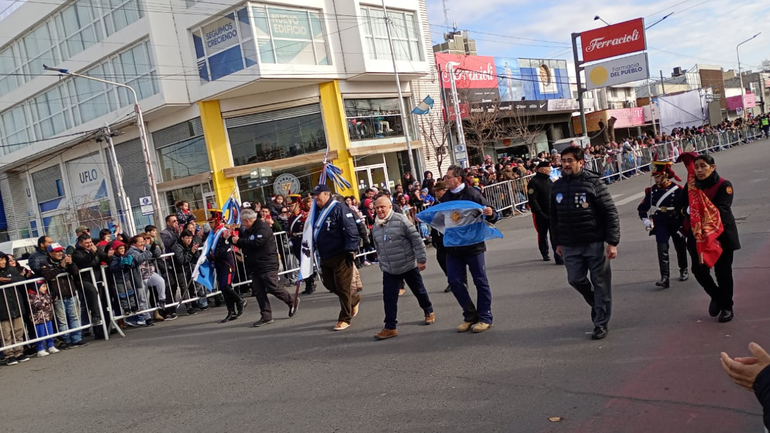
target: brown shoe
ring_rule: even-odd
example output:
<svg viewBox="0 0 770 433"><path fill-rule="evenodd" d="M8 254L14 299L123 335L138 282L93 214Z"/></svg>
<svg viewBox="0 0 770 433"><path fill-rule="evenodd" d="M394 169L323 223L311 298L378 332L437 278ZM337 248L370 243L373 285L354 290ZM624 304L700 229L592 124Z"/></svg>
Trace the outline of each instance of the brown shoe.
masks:
<svg viewBox="0 0 770 433"><path fill-rule="evenodd" d="M398 294L398 296L402 296L405 292L405 288L400 288Z"/></svg>
<svg viewBox="0 0 770 433"><path fill-rule="evenodd" d="M435 323L435 314L432 312L425 316L425 325L431 325Z"/></svg>
<svg viewBox="0 0 770 433"><path fill-rule="evenodd" d="M349 323L341 321L339 321L333 329L335 330L333 331L341 331L346 329L351 326L350 325Z"/></svg>
<svg viewBox="0 0 770 433"><path fill-rule="evenodd" d="M464 321L462 324L457 327L457 332L460 333L466 332L471 329L471 327L476 323L474 322L468 322Z"/></svg>
<svg viewBox="0 0 770 433"><path fill-rule="evenodd" d="M352 307L351 317L355 317L358 315L359 311L360 301L356 305Z"/></svg>
<svg viewBox="0 0 770 433"><path fill-rule="evenodd" d="M117 322L119 328L122 329L126 329L127 327L127 326L124 319L118 319Z"/></svg>
<svg viewBox="0 0 770 433"><path fill-rule="evenodd" d="M399 332L395 329L390 329L384 328L374 336L376 340L382 340L390 338L397 337Z"/></svg>
<svg viewBox="0 0 770 433"><path fill-rule="evenodd" d="M475 333L480 333L485 331L492 327L494 325L487 323L483 322L479 322L472 327L472 332Z"/></svg>
<svg viewBox="0 0 770 433"><path fill-rule="evenodd" d="M159 310L155 310L153 316L153 320L158 322L161 321L165 321L165 318L157 311Z"/></svg>

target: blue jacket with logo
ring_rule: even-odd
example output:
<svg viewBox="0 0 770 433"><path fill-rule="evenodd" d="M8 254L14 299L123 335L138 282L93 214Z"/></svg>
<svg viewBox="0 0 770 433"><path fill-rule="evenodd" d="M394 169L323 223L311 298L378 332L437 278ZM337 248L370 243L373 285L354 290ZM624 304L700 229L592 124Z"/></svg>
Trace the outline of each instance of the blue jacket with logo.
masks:
<svg viewBox="0 0 770 433"><path fill-rule="evenodd" d="M356 216L346 205L337 202L320 224L320 230L314 241L321 259L328 259L347 252L353 252L357 251L359 244L359 236L356 224ZM316 212L314 216L314 234L318 223L318 219L328 207L332 205L332 200L331 198L323 209L316 208Z"/></svg>

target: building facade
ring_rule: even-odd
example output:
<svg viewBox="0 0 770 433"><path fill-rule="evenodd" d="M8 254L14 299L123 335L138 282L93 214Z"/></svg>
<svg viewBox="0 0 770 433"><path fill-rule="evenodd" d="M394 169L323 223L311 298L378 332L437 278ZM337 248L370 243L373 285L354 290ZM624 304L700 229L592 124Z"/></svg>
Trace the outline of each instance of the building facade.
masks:
<svg viewBox="0 0 770 433"><path fill-rule="evenodd" d="M353 188L338 193L357 196L359 188L374 185L394 186L409 168L407 137L411 140L417 170L431 167L431 154L424 150L414 115L407 114L403 123L381 1L357 0L295 0L280 3L227 1L215 3L191 0L113 2L109 8L94 7L93 0L78 0L58 3L25 3L3 21L5 39L0 40L0 184L11 239L48 234L61 241L71 241L77 225L103 228L123 219L116 180L119 169L136 227L162 223L162 215L143 215L141 203L151 194L131 93L115 86L76 77L61 77L43 70L44 64L134 87L144 114L152 167L163 213L170 212L175 201L188 200L200 219L234 193L243 201L266 201L276 193L306 194L317 184L325 155L341 169ZM386 1L406 114L427 95L439 98L425 0L390 0ZM113 156L102 128L109 124L115 151Z"/></svg>

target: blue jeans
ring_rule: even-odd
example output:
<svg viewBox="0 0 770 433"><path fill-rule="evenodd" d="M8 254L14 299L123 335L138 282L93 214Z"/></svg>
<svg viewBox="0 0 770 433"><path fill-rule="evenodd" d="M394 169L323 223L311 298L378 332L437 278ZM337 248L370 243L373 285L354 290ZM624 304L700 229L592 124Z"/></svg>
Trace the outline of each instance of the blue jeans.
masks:
<svg viewBox="0 0 770 433"><path fill-rule="evenodd" d="M491 309L492 294L486 275L484 252L473 256L455 256L448 253L446 258L449 284L453 294L463 309L463 314L465 322L481 322L492 324L493 320ZM477 291L478 310L470 297L468 288L464 282L466 278L466 266L470 272Z"/></svg>
<svg viewBox="0 0 770 433"><path fill-rule="evenodd" d="M39 338L45 336L54 334L53 325L51 321L48 321L42 324L36 324L35 327L36 333ZM43 340L36 343L37 352L54 347L54 342L53 338L48 338L50 339Z"/></svg>
<svg viewBox="0 0 770 433"><path fill-rule="evenodd" d="M58 330L60 332L64 332L81 326L80 321L80 311L78 298L72 297L64 299L60 298L55 301L54 308ZM63 341L68 344L79 343L82 339L81 330L62 335Z"/></svg>
<svg viewBox="0 0 770 433"><path fill-rule="evenodd" d="M408 286L417 299L426 316L433 312L433 307L426 290L419 269L416 267L411 270L403 274L395 275L383 272L383 296L385 315L385 328L390 329L396 329L397 321L397 306L399 290L401 286L401 282L405 281Z"/></svg>

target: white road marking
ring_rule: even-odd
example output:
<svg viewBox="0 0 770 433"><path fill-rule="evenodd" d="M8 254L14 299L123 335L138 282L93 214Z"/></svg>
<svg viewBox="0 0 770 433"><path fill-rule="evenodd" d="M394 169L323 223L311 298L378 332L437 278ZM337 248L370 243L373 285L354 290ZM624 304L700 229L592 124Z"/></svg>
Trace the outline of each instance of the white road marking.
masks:
<svg viewBox="0 0 770 433"><path fill-rule="evenodd" d="M635 194L624 199L616 202L616 206L620 206L636 201L640 199L644 196L644 191L641 192L636 194Z"/></svg>
<svg viewBox="0 0 770 433"><path fill-rule="evenodd" d="M623 196L624 195L626 195L623 193L619 193L621 194L612 194L611 196L613 200L614 201Z"/></svg>

